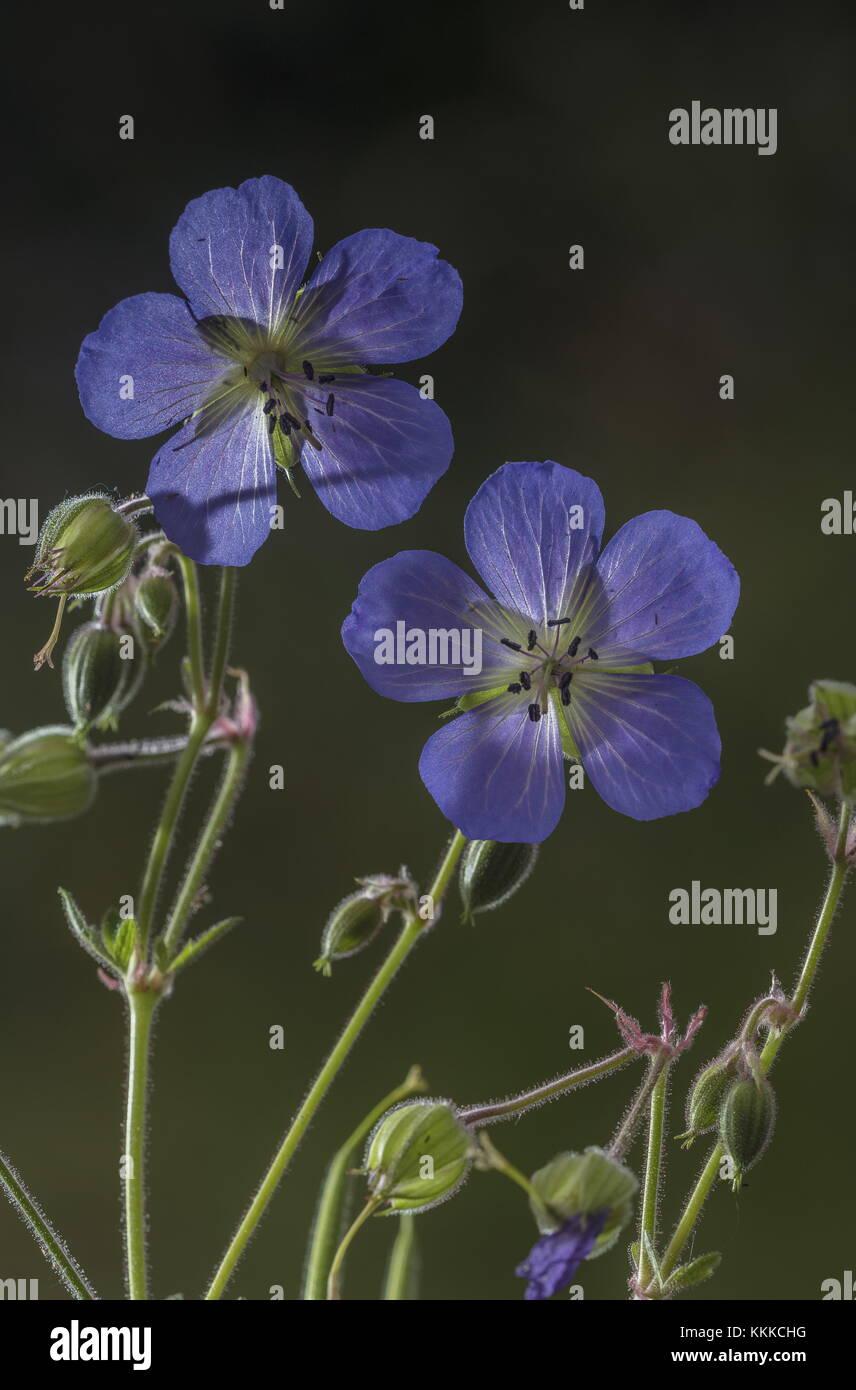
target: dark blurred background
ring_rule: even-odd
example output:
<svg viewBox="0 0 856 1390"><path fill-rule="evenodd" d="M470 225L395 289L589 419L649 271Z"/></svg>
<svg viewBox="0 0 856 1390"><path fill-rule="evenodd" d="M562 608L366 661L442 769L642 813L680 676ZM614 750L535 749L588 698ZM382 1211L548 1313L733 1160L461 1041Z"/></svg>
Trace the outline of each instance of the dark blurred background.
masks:
<svg viewBox="0 0 856 1390"><path fill-rule="evenodd" d="M155 1294L198 1297L282 1132L383 947L340 965L329 982L311 971L326 913L358 874L408 865L425 883L443 846L446 826L417 777L417 757L438 710L383 702L366 687L340 645L338 630L365 569L400 548L431 547L463 563L462 511L481 480L504 460L554 458L596 477L607 499L608 535L636 512L662 507L693 516L735 562L744 582L731 663L712 651L681 665L715 700L724 746L722 782L700 811L647 825L613 815L592 792L575 793L529 884L510 906L463 929L453 904L399 979L326 1103L229 1293L262 1300L276 1283L293 1299L322 1164L359 1119L418 1060L436 1093L470 1103L530 1085L615 1046L614 1025L591 985L651 1025L660 980L670 978L682 1017L704 1001L711 1013L693 1053L678 1070L673 1133L693 1070L722 1045L773 970L790 982L821 892L825 864L804 797L782 783L765 789L758 745L781 747L783 717L801 707L812 678L856 679L851 608L856 537L820 534L820 503L852 486L853 31L846 5L712 5L517 3L418 5L179 0L170 6L26 7L6 61L3 437L3 496L37 496L42 509L92 486L140 489L156 444L114 442L87 423L71 376L80 340L121 297L171 288L167 235L190 197L267 171L294 184L313 216L321 250L362 226L384 226L436 243L464 277L465 307L458 334L424 367L455 427L456 459L417 517L394 532L352 532L330 519L307 486L299 503L282 487L287 519L242 578L234 659L251 670L264 721L244 798L211 879L214 918L242 912L246 923L183 978L159 1018L150 1134L152 1262ZM121 1296L118 1172L124 1042L120 1000L103 988L64 927L54 887L71 888L92 919L135 887L166 779L154 772L106 780L89 816L65 826L2 831L3 979L0 989L0 1139L105 1296ZM848 1072L856 903L842 914L806 1022L775 1069L781 1112L774 1144L738 1201L723 1188L711 1201L695 1251L724 1250L722 1270L700 1293L713 1299L818 1299L821 1282L852 1266L855 1200ZM523 1288L513 1271L535 1236L522 1194L501 1177L475 1175L462 1195L419 1221L425 1298L517 1300ZM3 536L3 724L15 731L63 719L58 673L31 671L52 615L21 584L30 552ZM628 1072L493 1133L508 1158L530 1172L560 1149L607 1141L636 1081ZM696 99L704 105L778 107L778 152L670 146L667 113ZM780 929L669 926L667 893L696 879L705 886L778 888ZM0 1277L39 1277L44 1298L62 1293L11 1210L0 1210ZM376 1299L392 1229L378 1220L358 1238L349 1269L350 1296ZM176 638L121 733L172 732L176 717L147 711L176 690ZM622 1246L581 1272L587 1298L622 1299L628 1267ZM664 1222L669 1226L702 1158L670 1143ZM209 763L194 788L199 814L215 770ZM285 765L286 791L268 790L270 764ZM585 245L585 271L568 270L570 244ZM585 1053L568 1050L573 1024L585 1027ZM717 395L723 372L737 381L732 404ZM117 138L121 115L135 116L136 139ZM435 140L418 139L420 115L435 117ZM274 1024L285 1028L284 1051L267 1046Z"/></svg>

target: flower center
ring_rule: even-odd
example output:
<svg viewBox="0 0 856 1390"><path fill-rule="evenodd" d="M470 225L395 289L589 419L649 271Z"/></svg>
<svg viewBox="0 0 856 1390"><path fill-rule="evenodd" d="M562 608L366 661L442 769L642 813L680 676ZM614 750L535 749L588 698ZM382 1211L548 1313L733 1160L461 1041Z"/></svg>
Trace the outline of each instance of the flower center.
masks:
<svg viewBox="0 0 856 1390"><path fill-rule="evenodd" d="M335 409L335 393L330 388L336 379L334 374L326 373L317 374L310 360L303 361L298 372L281 352L266 350L253 358L243 369L247 378L264 397L263 413L268 417L268 431L271 436L278 427L287 440L302 433L319 452L323 446L313 430L310 416L304 413L307 408L326 418L333 417Z"/></svg>
<svg viewBox="0 0 856 1390"><path fill-rule="evenodd" d="M507 686L508 693L527 695L529 719L536 723L547 712L550 693L553 688L557 688L562 705L567 706L571 704L571 686L575 675L582 666L598 661L598 653L590 646L585 647L583 634L570 635L568 629L573 625L570 618L548 619L546 633L534 628L529 629L526 644L519 643L509 638L500 638L501 643L512 651L520 654L521 667L518 679Z"/></svg>

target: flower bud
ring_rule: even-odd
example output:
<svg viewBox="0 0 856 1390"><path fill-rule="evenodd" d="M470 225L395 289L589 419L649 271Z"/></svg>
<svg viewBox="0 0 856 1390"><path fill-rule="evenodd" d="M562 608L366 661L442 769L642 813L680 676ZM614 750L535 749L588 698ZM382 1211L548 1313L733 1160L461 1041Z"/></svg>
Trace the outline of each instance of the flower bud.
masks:
<svg viewBox="0 0 856 1390"><path fill-rule="evenodd" d="M815 791L824 796L835 796L853 802L856 798L856 685L827 680L813 683L809 690L810 704L794 716L786 720L787 741L782 754L778 756L761 749L761 754L776 765L767 780L771 782L782 770L793 785Z"/></svg>
<svg viewBox="0 0 856 1390"><path fill-rule="evenodd" d="M459 889L464 908L464 922L472 923L477 913L494 909L509 899L522 885L533 870L539 847L534 844L502 843L485 840L474 840L467 843L462 855L459 872Z"/></svg>
<svg viewBox="0 0 856 1390"><path fill-rule="evenodd" d="M717 1125L724 1101L735 1079L735 1075L729 1063L721 1058L717 1058L706 1066L696 1077L687 1099L686 1118L687 1128L686 1133L676 1136L683 1141L683 1148L689 1148L698 1136L711 1130Z"/></svg>
<svg viewBox="0 0 856 1390"><path fill-rule="evenodd" d="M423 1210L449 1198L463 1182L469 1170L472 1136L459 1120L451 1104L443 1101L415 1100L403 1104L390 1111L382 1118L370 1138L365 1163L372 1195L385 1200L389 1210L401 1211Z"/></svg>
<svg viewBox="0 0 856 1390"><path fill-rule="evenodd" d="M49 513L38 540L34 564L27 577L37 573L39 577L32 587L37 594L61 597L91 597L108 592L121 584L130 572L138 536L134 521L115 509L108 497L98 494L89 494L62 502Z"/></svg>
<svg viewBox="0 0 856 1390"><path fill-rule="evenodd" d="M109 723L120 706L120 697L128 679L130 663L122 659L120 634L96 620L79 628L73 633L66 648L63 664L63 692L68 713L78 731L83 733L96 723Z"/></svg>
<svg viewBox="0 0 856 1390"><path fill-rule="evenodd" d="M142 575L136 587L134 598L135 611L152 644L160 644L168 639L175 627L179 603L177 590L173 579L166 571L159 568L151 568Z"/></svg>
<svg viewBox="0 0 856 1390"><path fill-rule="evenodd" d="M544 1234L550 1234L558 1230L574 1217L607 1213L588 1258L601 1254L615 1242L621 1229L631 1219L634 1197L638 1189L638 1181L631 1171L598 1147L589 1147L581 1153L563 1153L533 1175L532 1186L536 1199L531 1205L539 1230Z"/></svg>
<svg viewBox="0 0 856 1390"><path fill-rule="evenodd" d="M768 1079L759 1075L733 1082L722 1107L719 1124L720 1140L733 1166L733 1189L739 1190L746 1172L761 1158L771 1139L775 1122L776 1106L774 1093Z"/></svg>
<svg viewBox="0 0 856 1390"><path fill-rule="evenodd" d="M400 876L374 875L358 880L361 886L360 890L343 899L332 912L322 933L321 954L314 964L315 969L329 977L332 972L332 963L356 954L370 944L387 920L392 911L405 907L415 899L416 889L406 870L402 868Z"/></svg>
<svg viewBox="0 0 856 1390"><path fill-rule="evenodd" d="M51 726L32 730L7 744L0 752L0 825L13 825L67 819L85 811L93 799L96 779L86 751L72 729L60 726Z"/></svg>

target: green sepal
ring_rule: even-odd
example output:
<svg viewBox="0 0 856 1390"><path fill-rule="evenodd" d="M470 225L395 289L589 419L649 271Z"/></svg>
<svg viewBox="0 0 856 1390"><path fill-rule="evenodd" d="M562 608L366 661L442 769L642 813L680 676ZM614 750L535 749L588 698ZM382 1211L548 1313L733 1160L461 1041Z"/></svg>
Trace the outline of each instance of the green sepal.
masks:
<svg viewBox="0 0 856 1390"><path fill-rule="evenodd" d="M453 706L439 715L440 719L447 719L458 715L505 694L507 690L507 686L502 686L486 691L478 691L468 692L460 697Z"/></svg>
<svg viewBox="0 0 856 1390"><path fill-rule="evenodd" d="M59 886L58 892L67 923L75 938L85 951L102 965L112 965L111 959L101 948L95 936L94 930L89 925L76 902L70 892Z"/></svg>
<svg viewBox="0 0 856 1390"><path fill-rule="evenodd" d="M722 1257L720 1252L710 1252L677 1267L667 1279L662 1291L667 1295L684 1291L697 1285L709 1278L713 1274L720 1264Z"/></svg>
<svg viewBox="0 0 856 1390"><path fill-rule="evenodd" d="M221 921L209 928L198 937L186 943L183 948L171 962L167 961L161 968L175 973L205 952L218 938L243 921L243 917L235 916Z"/></svg>

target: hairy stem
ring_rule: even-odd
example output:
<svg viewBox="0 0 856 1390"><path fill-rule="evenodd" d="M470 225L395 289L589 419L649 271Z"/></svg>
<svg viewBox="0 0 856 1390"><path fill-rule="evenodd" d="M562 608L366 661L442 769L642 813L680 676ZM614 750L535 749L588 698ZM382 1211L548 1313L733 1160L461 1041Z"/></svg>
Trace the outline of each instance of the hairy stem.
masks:
<svg viewBox="0 0 856 1390"><path fill-rule="evenodd" d="M73 1298L79 1300L97 1300L98 1297L77 1263L71 1255L64 1241L44 1215L8 1158L0 1153L0 1186L34 1238L45 1258Z"/></svg>
<svg viewBox="0 0 856 1390"><path fill-rule="evenodd" d="M375 1008L426 927L420 918L413 916L407 919L397 940L365 992L333 1048L287 1132L251 1203L222 1259L205 1296L207 1300L215 1300L221 1297L251 1237L255 1231L310 1123ZM429 891L434 907L435 918L467 841L457 830L452 838Z"/></svg>

